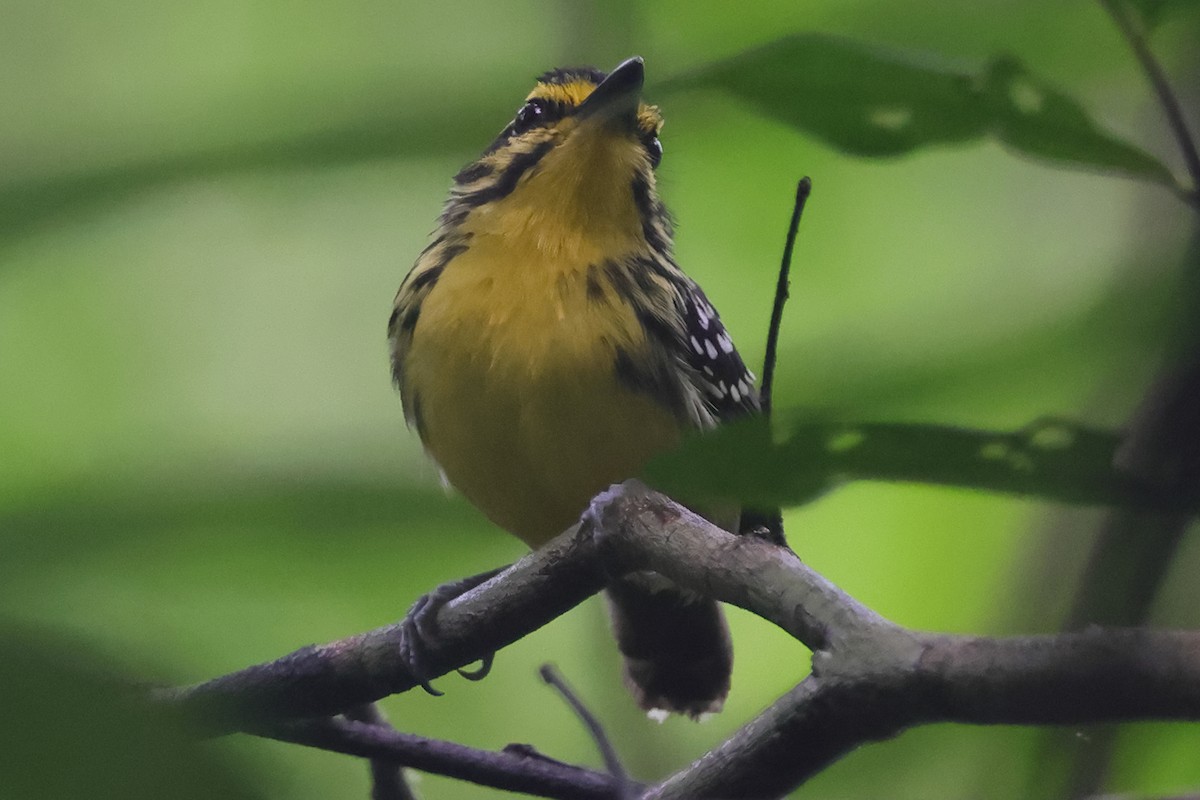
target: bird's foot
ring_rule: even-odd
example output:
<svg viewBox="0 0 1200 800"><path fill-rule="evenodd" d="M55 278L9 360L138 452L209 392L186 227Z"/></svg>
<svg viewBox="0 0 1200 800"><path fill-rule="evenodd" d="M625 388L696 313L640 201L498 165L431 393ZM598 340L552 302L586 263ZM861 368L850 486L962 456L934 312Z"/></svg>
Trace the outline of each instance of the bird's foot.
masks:
<svg viewBox="0 0 1200 800"><path fill-rule="evenodd" d="M432 686L433 671L429 662L428 651L436 648L439 635L437 616L443 606L489 580L507 568L500 568L477 575L443 584L421 597L415 602L401 622L400 655L413 677L426 692L440 697L443 693ZM481 666L473 670L461 669L456 670L462 677L475 681L482 680L490 671L495 655L490 653L480 660Z"/></svg>

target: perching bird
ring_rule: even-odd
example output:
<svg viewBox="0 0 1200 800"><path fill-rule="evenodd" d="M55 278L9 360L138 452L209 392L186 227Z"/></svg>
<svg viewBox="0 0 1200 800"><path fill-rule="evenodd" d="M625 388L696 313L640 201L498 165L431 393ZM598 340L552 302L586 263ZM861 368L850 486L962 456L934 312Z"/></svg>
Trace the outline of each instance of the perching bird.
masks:
<svg viewBox="0 0 1200 800"><path fill-rule="evenodd" d="M399 288L389 326L394 380L401 393L405 416L452 485L501 527L535 548L575 523L593 496L611 484L637 475L650 458L676 445L686 431L708 428L758 410L755 383L705 293L674 263L671 218L657 196L655 170L662 158L659 109L642 103L643 61L635 56L607 75L592 68L561 68L543 74L514 117L479 159L459 171L433 238ZM727 626L716 602L683 592L656 575L623 578L608 589L614 629L630 687L643 709L696 716L720 710L729 689L732 653ZM708 511L712 521L737 533L738 514Z"/></svg>

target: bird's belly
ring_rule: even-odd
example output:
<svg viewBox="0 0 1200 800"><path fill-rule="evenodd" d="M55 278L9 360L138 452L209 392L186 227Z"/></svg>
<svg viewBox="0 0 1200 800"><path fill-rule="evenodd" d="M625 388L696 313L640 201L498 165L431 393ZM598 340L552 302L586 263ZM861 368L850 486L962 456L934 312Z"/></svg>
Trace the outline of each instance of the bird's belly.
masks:
<svg viewBox="0 0 1200 800"><path fill-rule="evenodd" d="M629 390L618 379L615 367L618 346L628 351L647 346L638 324L619 307L593 308L581 294L577 303L572 292L556 291L552 297L530 292L519 298L490 295L486 286L471 292L456 291L454 308L440 308L438 287L425 302L408 357L409 385L418 393L419 427L427 449L442 467L449 482L497 524L534 547L573 525L594 495L610 484L636 475L652 456L676 444L680 428L671 413L647 397ZM464 305L463 296L476 300Z"/></svg>

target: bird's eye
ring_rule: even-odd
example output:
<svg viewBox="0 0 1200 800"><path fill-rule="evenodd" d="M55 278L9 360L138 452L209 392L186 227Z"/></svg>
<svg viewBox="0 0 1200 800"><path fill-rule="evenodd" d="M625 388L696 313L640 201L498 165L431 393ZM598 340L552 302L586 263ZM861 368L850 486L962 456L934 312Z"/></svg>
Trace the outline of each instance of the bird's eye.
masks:
<svg viewBox="0 0 1200 800"><path fill-rule="evenodd" d="M540 99L535 98L527 102L519 110L514 121L514 128L516 133L522 133L541 121L546 111L546 104Z"/></svg>
<svg viewBox="0 0 1200 800"><path fill-rule="evenodd" d="M647 136L644 142L651 164L652 168L657 168L661 161L663 153L663 148L658 136Z"/></svg>

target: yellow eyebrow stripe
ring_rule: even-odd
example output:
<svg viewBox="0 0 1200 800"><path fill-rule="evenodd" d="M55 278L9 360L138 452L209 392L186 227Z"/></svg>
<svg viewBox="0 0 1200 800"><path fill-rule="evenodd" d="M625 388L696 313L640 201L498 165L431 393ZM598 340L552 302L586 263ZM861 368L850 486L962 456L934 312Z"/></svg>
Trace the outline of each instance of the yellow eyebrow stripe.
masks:
<svg viewBox="0 0 1200 800"><path fill-rule="evenodd" d="M596 85L586 80L576 80L563 84L539 83L527 97L526 101L536 98L563 105L569 109L577 108L595 89ZM643 102L639 104L638 117L639 129L649 133L657 133L662 125L662 117L657 106L649 105Z"/></svg>
<svg viewBox="0 0 1200 800"><path fill-rule="evenodd" d="M576 107L595 90L595 85L591 81L578 80L562 84L538 84L528 96L527 100L537 98L543 99L556 103L561 103L569 107Z"/></svg>

